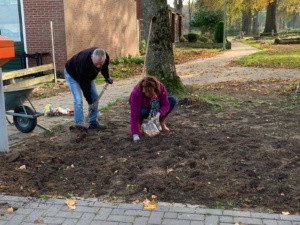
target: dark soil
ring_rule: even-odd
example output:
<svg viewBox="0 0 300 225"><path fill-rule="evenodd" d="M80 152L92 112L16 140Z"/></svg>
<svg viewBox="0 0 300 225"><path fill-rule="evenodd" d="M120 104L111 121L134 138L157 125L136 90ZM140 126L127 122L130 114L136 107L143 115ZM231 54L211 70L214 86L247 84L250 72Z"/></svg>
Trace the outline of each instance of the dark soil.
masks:
<svg viewBox="0 0 300 225"><path fill-rule="evenodd" d="M157 195L158 201L195 204L213 208L244 208L250 210L281 213L282 212L299 213L300 201L300 128L299 124L300 110L298 98L293 99L294 94L290 81L265 80L256 82L252 81L241 83L224 83L203 87L190 87L193 92L189 98L181 99L176 108L168 119L167 124L171 131L151 138L142 134L140 143L133 143L130 132L129 115L129 106L126 101L116 103L99 116L99 120L109 128L104 131L96 132L91 131L85 136L78 138L76 134L69 131L69 124L58 127L52 135L47 134L32 136L19 146L14 146L9 154L0 154L0 191L8 195L44 197L49 196L75 196L87 198L94 197L107 201L119 201L132 202L137 200L141 201L153 194ZM26 169L20 169L25 164Z"/></svg>

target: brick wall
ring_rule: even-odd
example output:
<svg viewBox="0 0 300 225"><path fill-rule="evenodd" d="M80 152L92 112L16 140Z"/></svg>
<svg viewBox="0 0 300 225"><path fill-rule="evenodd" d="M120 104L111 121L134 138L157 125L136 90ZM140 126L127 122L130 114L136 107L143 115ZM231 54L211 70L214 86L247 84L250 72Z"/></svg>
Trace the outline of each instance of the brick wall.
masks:
<svg viewBox="0 0 300 225"><path fill-rule="evenodd" d="M49 0L45 1L37 0L32 0L28 1L23 1L24 12L25 28L25 32L27 48L27 53L46 52L50 52L51 54L50 56L43 57L43 64L53 62L52 57L52 47L51 37L50 20L53 24L53 31L55 51L55 56L56 66L57 70L63 70L66 59L66 47L65 36L64 21L63 0ZM36 66L36 60L32 59L29 59L29 66Z"/></svg>
<svg viewBox="0 0 300 225"><path fill-rule="evenodd" d="M104 48L109 54L113 58L120 56L136 55L138 51L136 9L136 0L68 0L49 0L45 1L37 0L32 0L28 1L23 1L26 35L27 53L48 52L52 53L51 38L50 21L53 21L53 28L54 38L56 67L58 71L63 71L66 60L79 51L89 47L96 46ZM43 58L43 64L52 62L52 55ZM30 59L29 62L30 66L35 66L37 61Z"/></svg>
<svg viewBox="0 0 300 225"><path fill-rule="evenodd" d="M137 55L138 50L138 45L137 40L138 36L137 31L136 6L136 0L84 0L86 1L78 0L64 0L66 36L67 58L71 57L74 54L81 50L93 46L104 48L113 59L119 56Z"/></svg>

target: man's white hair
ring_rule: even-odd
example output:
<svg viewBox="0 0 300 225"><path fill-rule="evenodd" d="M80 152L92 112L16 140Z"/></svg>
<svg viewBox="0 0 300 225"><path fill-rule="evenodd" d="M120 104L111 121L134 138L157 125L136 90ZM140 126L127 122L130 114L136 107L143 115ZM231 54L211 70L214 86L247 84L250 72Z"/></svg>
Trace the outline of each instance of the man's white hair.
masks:
<svg viewBox="0 0 300 225"><path fill-rule="evenodd" d="M103 59L106 60L106 54L104 50L100 48L98 48L94 50L92 56L95 57L95 56L99 57L99 59L105 58Z"/></svg>

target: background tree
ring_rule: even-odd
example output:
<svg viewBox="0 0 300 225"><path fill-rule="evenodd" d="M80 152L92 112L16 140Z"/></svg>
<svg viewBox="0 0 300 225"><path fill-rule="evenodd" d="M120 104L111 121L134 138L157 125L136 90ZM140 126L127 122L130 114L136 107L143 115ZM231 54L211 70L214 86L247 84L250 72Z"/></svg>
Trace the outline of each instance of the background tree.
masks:
<svg viewBox="0 0 300 225"><path fill-rule="evenodd" d="M166 87L168 91L173 94L179 93L185 91L185 88L176 72L174 60L172 41L171 34L170 22L168 10L167 0L142 0L143 15L145 31L149 35L150 22L152 21L152 27L149 40L148 42L148 35L146 35L146 43L149 43L147 51L146 68L147 74L157 77Z"/></svg>
<svg viewBox="0 0 300 225"><path fill-rule="evenodd" d="M189 22L192 20L192 16L194 7L194 1L192 0L188 0L188 16ZM189 31L190 33L191 31L191 27L189 23Z"/></svg>
<svg viewBox="0 0 300 225"><path fill-rule="evenodd" d="M227 21L228 27L233 24L238 23L242 17L242 30L249 34L253 33L254 34L258 34L258 13L270 3L275 1L273 0L227 0L226 4L227 6ZM201 0L202 4L201 8L205 8L215 10L222 10L224 6L224 0L213 0L215 1L207 0ZM283 0L286 1L300 1L298 0ZM251 29L252 26L252 31Z"/></svg>
<svg viewBox="0 0 300 225"><path fill-rule="evenodd" d="M277 4L277 0L273 0L275 1L270 2L267 7L266 19L264 31L262 35L268 35L272 34L272 31L275 35L277 33L276 18Z"/></svg>
<svg viewBox="0 0 300 225"><path fill-rule="evenodd" d="M213 33L215 27L218 23L219 22L223 20L223 11L221 10L214 10L202 8L201 8L194 12L194 13L192 21L190 23L191 27L196 28L200 28L202 32L208 31L211 33Z"/></svg>

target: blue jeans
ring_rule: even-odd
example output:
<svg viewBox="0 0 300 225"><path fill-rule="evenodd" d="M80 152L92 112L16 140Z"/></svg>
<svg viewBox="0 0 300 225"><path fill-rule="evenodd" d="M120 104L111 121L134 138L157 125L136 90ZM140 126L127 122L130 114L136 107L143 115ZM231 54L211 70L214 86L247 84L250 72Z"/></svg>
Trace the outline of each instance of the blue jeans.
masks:
<svg viewBox="0 0 300 225"><path fill-rule="evenodd" d="M66 70L65 68L64 71L64 75L74 99L74 114L75 124L77 124L85 122L84 120L83 105L83 98L81 90L79 83L70 76ZM91 81L91 86L92 100L93 102L97 99L98 95L96 87L94 81ZM97 119L98 109L98 104L96 108L90 115L89 118L89 122L95 121Z"/></svg>
<svg viewBox="0 0 300 225"><path fill-rule="evenodd" d="M151 109L146 107L145 108L141 108L140 115L139 119L141 120L145 119L149 117L149 114ZM169 96L168 98L170 106L170 108L166 115L165 116L166 118L169 114L174 108L176 104L176 98L172 96Z"/></svg>

